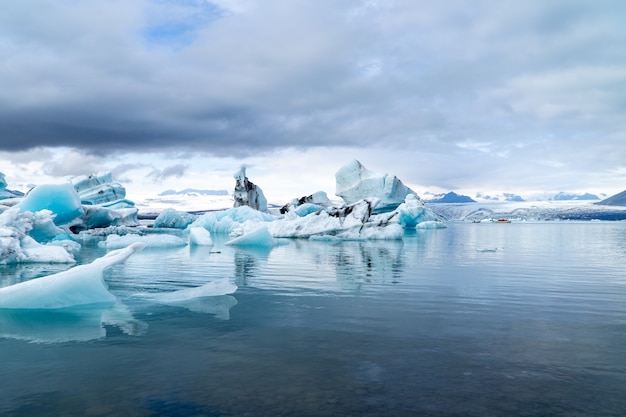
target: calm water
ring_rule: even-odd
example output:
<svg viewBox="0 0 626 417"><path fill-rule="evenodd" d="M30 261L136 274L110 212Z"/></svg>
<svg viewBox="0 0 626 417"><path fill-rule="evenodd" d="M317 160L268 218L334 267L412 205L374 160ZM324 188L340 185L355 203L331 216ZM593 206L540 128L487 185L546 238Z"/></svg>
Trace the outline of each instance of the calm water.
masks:
<svg viewBox="0 0 626 417"><path fill-rule="evenodd" d="M348 242L340 244L294 241L269 251L250 251L223 246L219 239L215 247L144 251L106 272L106 282L119 301L116 305L58 312L0 312L0 416L584 416L626 416L626 222L588 223L450 224L448 229L413 232L399 242ZM175 305L161 305L150 300L150 294L196 286L218 278L228 278L240 287L233 295L198 299ZM3 268L0 285L58 271L62 266ZM85 248L80 258L85 263L103 254L98 248Z"/></svg>

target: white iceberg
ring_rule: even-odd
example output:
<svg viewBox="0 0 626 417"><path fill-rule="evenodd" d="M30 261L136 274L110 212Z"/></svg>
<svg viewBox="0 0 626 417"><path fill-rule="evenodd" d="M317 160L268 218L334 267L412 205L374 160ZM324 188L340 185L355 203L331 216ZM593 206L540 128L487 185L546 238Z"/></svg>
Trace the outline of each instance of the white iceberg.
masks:
<svg viewBox="0 0 626 417"><path fill-rule="evenodd" d="M254 230L247 232L242 235L231 240L225 243L226 245L239 246L268 247L272 247L277 245L280 243L271 235L266 226L262 226Z"/></svg>
<svg viewBox="0 0 626 417"><path fill-rule="evenodd" d="M112 180L112 175L109 171L96 174L74 177L70 181L78 195L85 213L73 225L74 230L98 228L113 226L139 226L137 215L138 210L132 201L125 199L126 191L121 184Z"/></svg>
<svg viewBox="0 0 626 417"><path fill-rule="evenodd" d="M188 228L197 227L203 227L211 233L224 234L229 234L236 230L240 229L245 223L251 223L272 222L278 219L270 214L258 211L246 206L239 207L220 211L205 213L192 223Z"/></svg>
<svg viewBox="0 0 626 417"><path fill-rule="evenodd" d="M413 194L408 194L406 197L405 202L400 205L395 211L397 214L397 221L406 229L411 229L417 227L423 228L430 227L425 225L422 223L431 222L439 223L438 227L445 227L440 222L436 222L436 217L430 209L426 208L423 201Z"/></svg>
<svg viewBox="0 0 626 417"><path fill-rule="evenodd" d="M89 205L99 205L116 202L122 200L128 203L125 199L126 194L126 190L120 183L113 181L111 172L103 172L86 176L77 176L69 180L78 194L82 204Z"/></svg>
<svg viewBox="0 0 626 417"><path fill-rule="evenodd" d="M213 243L210 232L205 229L201 227L193 227L189 229L189 241L191 245L198 246L212 246Z"/></svg>
<svg viewBox="0 0 626 417"><path fill-rule="evenodd" d="M75 263L72 254L75 250L75 245L68 243L68 234L53 224L53 215L47 210L36 212L20 212L19 208L13 207L0 214L0 264L39 263ZM41 244L34 237L48 244Z"/></svg>
<svg viewBox="0 0 626 417"><path fill-rule="evenodd" d="M406 198L408 194L417 194L402 183L397 177L386 174L378 174L368 170L357 160L353 160L338 170L335 175L336 179L336 195L341 197L348 204L353 204L358 201L364 199L378 199L378 203L374 208L374 212L386 212L391 211L398 207Z"/></svg>
<svg viewBox="0 0 626 417"><path fill-rule="evenodd" d="M125 248L110 252L104 256L95 260L89 264L77 266L69 270L48 276L19 283L8 287L0 288L0 309L57 309L84 305L116 302L116 298L108 289L103 279L103 271L107 268L123 262L131 255L143 249L144 245L140 243L135 243Z"/></svg>
<svg viewBox="0 0 626 417"><path fill-rule="evenodd" d="M313 236L332 236L346 240L383 239L401 239L403 235L403 228L395 221L389 221L394 215L372 215L372 207L377 204L377 200L372 201L362 200L354 204L339 208L333 208L316 212L303 217L297 217L293 219L285 219L267 224L268 230L272 236L282 238L309 238Z"/></svg>
<svg viewBox="0 0 626 417"><path fill-rule="evenodd" d="M111 234L107 236L106 240L99 243L99 246L105 247L109 250L122 248L135 243L140 243L147 248L155 249L156 248L173 248L187 246L187 242L177 236L166 234L156 234L146 235L132 234L119 235Z"/></svg>
<svg viewBox="0 0 626 417"><path fill-rule="evenodd" d="M439 221L425 221L418 224L417 224L416 228L419 229L440 229L447 228L447 226L441 222Z"/></svg>
<svg viewBox="0 0 626 417"><path fill-rule="evenodd" d="M169 228L184 229L196 220L198 216L193 214L188 213L183 211L179 211L169 208L162 211L157 217L154 222L153 228Z"/></svg>

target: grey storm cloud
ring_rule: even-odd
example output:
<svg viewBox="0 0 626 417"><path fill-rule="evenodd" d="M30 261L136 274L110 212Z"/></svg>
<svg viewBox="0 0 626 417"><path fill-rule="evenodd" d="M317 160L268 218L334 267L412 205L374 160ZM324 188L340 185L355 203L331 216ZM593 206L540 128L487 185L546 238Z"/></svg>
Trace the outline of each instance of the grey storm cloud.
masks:
<svg viewBox="0 0 626 417"><path fill-rule="evenodd" d="M395 149L418 148L436 154L454 153L474 157L515 155L536 161L550 151L583 163L592 145L607 164L626 160L626 89L626 3L610 0L599 2L569 0L512 2L490 0L431 2L406 0L384 1L227 1L120 1L52 2L42 1L27 2L0 2L0 151L20 151L40 146L68 146L101 156L118 151L199 151L221 156L241 156L286 147L345 146L382 144Z"/></svg>

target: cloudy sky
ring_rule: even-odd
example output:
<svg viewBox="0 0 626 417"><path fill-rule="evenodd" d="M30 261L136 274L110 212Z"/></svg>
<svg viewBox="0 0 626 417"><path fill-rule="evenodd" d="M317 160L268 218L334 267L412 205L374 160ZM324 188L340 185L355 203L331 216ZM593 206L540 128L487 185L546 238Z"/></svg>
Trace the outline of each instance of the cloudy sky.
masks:
<svg viewBox="0 0 626 417"><path fill-rule="evenodd" d="M393 173L418 191L511 192L522 194L565 191L614 194L626 188L626 3L621 0L438 1L404 0L71 0L0 1L0 168L12 189L108 169L132 194L184 188L233 189L232 174L245 163L250 179L262 187L269 200L287 199L321 190L334 194L334 172L355 157L373 171Z"/></svg>

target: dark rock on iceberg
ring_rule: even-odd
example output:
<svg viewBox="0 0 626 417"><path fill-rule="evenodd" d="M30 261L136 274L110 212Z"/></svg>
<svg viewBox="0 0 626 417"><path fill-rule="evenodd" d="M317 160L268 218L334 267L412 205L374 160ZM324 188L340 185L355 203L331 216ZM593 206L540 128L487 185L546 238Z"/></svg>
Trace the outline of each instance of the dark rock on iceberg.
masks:
<svg viewBox="0 0 626 417"><path fill-rule="evenodd" d="M234 207L248 206L256 210L263 212L267 212L267 201L260 187L249 181L246 175L245 168L243 165L241 168L234 176L236 183L233 195L234 201Z"/></svg>

